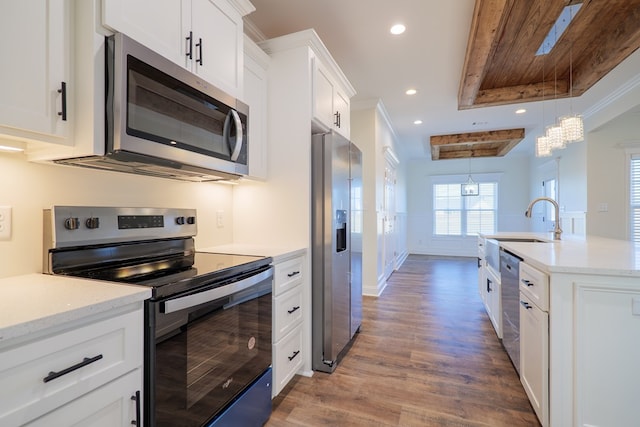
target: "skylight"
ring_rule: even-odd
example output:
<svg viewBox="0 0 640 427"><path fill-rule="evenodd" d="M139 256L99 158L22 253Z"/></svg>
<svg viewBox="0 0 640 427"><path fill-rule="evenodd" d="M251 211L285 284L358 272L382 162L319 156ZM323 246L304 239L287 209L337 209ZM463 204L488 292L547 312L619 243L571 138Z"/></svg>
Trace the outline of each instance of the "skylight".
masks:
<svg viewBox="0 0 640 427"><path fill-rule="evenodd" d="M556 21L550 30L548 34L536 53L536 56L549 54L553 48L573 19L581 7L583 3L577 3L565 7Z"/></svg>

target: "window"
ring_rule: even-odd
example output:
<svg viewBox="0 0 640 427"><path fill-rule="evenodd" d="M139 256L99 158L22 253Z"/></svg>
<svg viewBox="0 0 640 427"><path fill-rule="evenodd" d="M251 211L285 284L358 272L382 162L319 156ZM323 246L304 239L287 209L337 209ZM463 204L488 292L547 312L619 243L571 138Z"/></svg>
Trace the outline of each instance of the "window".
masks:
<svg viewBox="0 0 640 427"><path fill-rule="evenodd" d="M497 192L498 186L496 182L480 182L479 187L479 196L461 196L461 183L433 183L433 212L434 236L471 236L479 233L490 234L494 233L496 229L497 209Z"/></svg>
<svg viewBox="0 0 640 427"><path fill-rule="evenodd" d="M635 242L640 242L640 155L632 155L630 163L630 217L631 222L630 226L631 234L631 240Z"/></svg>

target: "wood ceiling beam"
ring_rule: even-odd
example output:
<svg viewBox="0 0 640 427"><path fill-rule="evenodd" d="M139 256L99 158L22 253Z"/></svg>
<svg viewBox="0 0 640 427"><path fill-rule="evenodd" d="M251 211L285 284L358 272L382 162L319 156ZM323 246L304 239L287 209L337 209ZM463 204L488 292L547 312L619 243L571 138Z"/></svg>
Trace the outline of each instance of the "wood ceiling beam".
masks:
<svg viewBox="0 0 640 427"><path fill-rule="evenodd" d="M459 89L458 100L459 108L469 107L473 105L478 92L481 86L488 63L495 51L511 5L513 0L476 0L464 62L462 79Z"/></svg>
<svg viewBox="0 0 640 427"><path fill-rule="evenodd" d="M492 89L488 89L479 91L473 105L467 106L464 109L501 105L525 102L547 100L557 98L564 98L569 96L569 82L566 80L545 82Z"/></svg>
<svg viewBox="0 0 640 427"><path fill-rule="evenodd" d="M481 143L486 143L507 142L515 139L520 140L524 138L525 131L524 128L516 128L514 129L510 129L491 131L485 131L443 135L435 135L430 137L430 142L431 146L452 145L471 145Z"/></svg>

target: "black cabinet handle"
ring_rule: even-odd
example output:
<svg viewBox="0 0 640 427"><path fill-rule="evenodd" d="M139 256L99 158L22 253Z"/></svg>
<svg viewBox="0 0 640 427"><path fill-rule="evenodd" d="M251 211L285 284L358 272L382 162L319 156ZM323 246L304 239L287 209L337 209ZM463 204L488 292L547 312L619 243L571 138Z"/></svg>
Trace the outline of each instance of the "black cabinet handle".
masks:
<svg viewBox="0 0 640 427"><path fill-rule="evenodd" d="M288 274L286 275L291 278L292 277L296 276L296 275L300 274L300 271L294 271Z"/></svg>
<svg viewBox="0 0 640 427"><path fill-rule="evenodd" d="M491 292L492 291L491 286L491 280L489 279L487 279L487 292Z"/></svg>
<svg viewBox="0 0 640 427"><path fill-rule="evenodd" d="M140 391L135 391L135 395L131 396L131 400L135 401L136 405L136 411L135 413L136 419L131 421L132 426L133 425L139 426L141 425L140 421L141 403L140 395Z"/></svg>
<svg viewBox="0 0 640 427"><path fill-rule="evenodd" d="M294 306L291 310L287 310L288 313L291 314L298 310L299 308L300 310L300 306Z"/></svg>
<svg viewBox="0 0 640 427"><path fill-rule="evenodd" d="M534 283L530 282L530 281L525 279L521 279L521 282L527 286L529 287L534 286Z"/></svg>
<svg viewBox="0 0 640 427"><path fill-rule="evenodd" d="M61 82L61 88L56 91L61 94L61 107L62 111L58 112L58 115L61 116L62 120L65 121L67 120L67 95L66 82L62 81L64 82Z"/></svg>
<svg viewBox="0 0 640 427"><path fill-rule="evenodd" d="M195 45L197 49L198 47L199 53L199 58L196 59L196 61L201 67L203 64L203 54L202 47L203 41L202 43L202 38L199 38L199 40L197 44Z"/></svg>
<svg viewBox="0 0 640 427"><path fill-rule="evenodd" d="M335 115L334 113L335 118L334 125L340 128L341 118L340 112L338 111L336 111Z"/></svg>
<svg viewBox="0 0 640 427"><path fill-rule="evenodd" d="M519 302L527 309L532 309L532 306L526 302L522 301Z"/></svg>
<svg viewBox="0 0 640 427"><path fill-rule="evenodd" d="M186 57L190 60L192 59L193 55L193 35L192 31L189 31L189 36L186 37L187 46L186 53Z"/></svg>
<svg viewBox="0 0 640 427"><path fill-rule="evenodd" d="M65 375L76 370L95 362L103 358L102 353L96 356L91 358L84 358L83 361L77 364L58 372L51 371L42 381L46 383L53 380Z"/></svg>
<svg viewBox="0 0 640 427"><path fill-rule="evenodd" d="M301 352L299 351L295 351L292 356L288 356L288 360L291 361Z"/></svg>

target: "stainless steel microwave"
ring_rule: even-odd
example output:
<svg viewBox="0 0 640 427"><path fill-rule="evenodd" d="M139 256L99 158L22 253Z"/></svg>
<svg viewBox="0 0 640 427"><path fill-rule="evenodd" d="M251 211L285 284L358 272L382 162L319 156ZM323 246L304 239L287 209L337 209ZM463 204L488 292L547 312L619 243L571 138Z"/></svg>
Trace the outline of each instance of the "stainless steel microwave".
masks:
<svg viewBox="0 0 640 427"><path fill-rule="evenodd" d="M235 179L248 174L248 133L249 107L191 72L122 34L118 33L106 38L106 130L104 155L63 160L58 162L89 167L193 181L205 181L225 179Z"/></svg>

